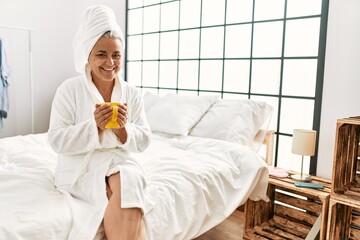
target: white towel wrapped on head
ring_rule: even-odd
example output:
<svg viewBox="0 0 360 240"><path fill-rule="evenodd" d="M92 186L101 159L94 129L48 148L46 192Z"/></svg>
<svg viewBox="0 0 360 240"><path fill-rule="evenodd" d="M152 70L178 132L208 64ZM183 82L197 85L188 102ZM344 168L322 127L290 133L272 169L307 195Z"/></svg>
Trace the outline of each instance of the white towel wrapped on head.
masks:
<svg viewBox="0 0 360 240"><path fill-rule="evenodd" d="M80 25L73 41L74 55L74 62L77 73L80 73L85 81L85 85L93 96L95 103L103 103L104 101L91 79L90 68L88 61L89 56L94 46L101 36L108 31L110 31L119 38L122 43L122 50L124 53L125 43L122 31L120 27L116 21L116 17L112 9L103 5L96 5L86 8L82 15ZM121 69L116 80L122 82ZM123 99L126 96L122 96Z"/></svg>
<svg viewBox="0 0 360 240"><path fill-rule="evenodd" d="M109 7L102 5L95 5L87 8L83 13L80 25L76 34L73 42L74 54L74 59L75 67L77 72L83 74L87 63L89 55L92 49L98 40L105 32L110 31L114 32L120 36L124 51L125 45L122 31L119 25L117 24L115 15L113 11Z"/></svg>

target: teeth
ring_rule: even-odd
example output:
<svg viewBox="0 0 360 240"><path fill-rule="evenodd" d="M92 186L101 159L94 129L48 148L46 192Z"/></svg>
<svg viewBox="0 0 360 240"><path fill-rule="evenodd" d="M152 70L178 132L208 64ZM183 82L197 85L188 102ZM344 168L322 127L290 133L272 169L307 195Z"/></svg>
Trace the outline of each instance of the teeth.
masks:
<svg viewBox="0 0 360 240"><path fill-rule="evenodd" d="M108 69L103 67L104 70L109 71L111 71L115 68L112 68Z"/></svg>

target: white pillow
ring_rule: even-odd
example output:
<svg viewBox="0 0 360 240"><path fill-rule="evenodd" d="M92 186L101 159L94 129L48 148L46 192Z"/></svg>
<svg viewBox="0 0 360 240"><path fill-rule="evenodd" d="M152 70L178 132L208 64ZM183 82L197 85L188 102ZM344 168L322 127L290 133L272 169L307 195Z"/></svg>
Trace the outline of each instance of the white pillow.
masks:
<svg viewBox="0 0 360 240"><path fill-rule="evenodd" d="M220 99L214 104L199 122L191 131L189 135L193 136L204 137L219 139L242 144L248 146L253 147L253 141L256 134L264 124L270 118L272 110L271 106L264 102L251 100L236 100Z"/></svg>
<svg viewBox="0 0 360 240"><path fill-rule="evenodd" d="M177 135L187 135L192 127L198 122L205 113L218 98L219 96L214 95L200 96L184 96L170 93L162 97L151 107L147 113L147 117L150 127L152 131L160 132L168 134Z"/></svg>
<svg viewBox="0 0 360 240"><path fill-rule="evenodd" d="M155 104L161 97L150 92L146 92L143 96L145 112L148 112L151 107L155 105Z"/></svg>

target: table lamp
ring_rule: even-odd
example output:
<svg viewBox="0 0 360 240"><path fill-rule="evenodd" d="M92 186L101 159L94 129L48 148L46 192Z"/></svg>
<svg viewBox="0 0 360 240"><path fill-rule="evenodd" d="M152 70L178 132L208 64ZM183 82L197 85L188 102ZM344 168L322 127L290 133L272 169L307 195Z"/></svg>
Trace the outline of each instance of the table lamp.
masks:
<svg viewBox="0 0 360 240"><path fill-rule="evenodd" d="M293 131L292 148L292 153L299 155L302 155L301 166L301 174L299 175L292 175L291 177L296 180L299 181L305 182L309 182L312 180L310 176L304 176L303 173L303 164L304 156L313 156L315 153L316 133L317 132L313 130L299 129L294 129Z"/></svg>

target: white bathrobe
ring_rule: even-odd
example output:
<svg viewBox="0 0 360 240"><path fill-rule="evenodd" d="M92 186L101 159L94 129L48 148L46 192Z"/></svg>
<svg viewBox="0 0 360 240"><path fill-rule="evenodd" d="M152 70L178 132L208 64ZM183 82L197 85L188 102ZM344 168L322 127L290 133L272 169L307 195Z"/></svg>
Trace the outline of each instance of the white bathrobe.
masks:
<svg viewBox="0 0 360 240"><path fill-rule="evenodd" d="M67 198L72 215L73 225L68 240L81 240L102 239L101 224L108 201L106 194L106 188L105 177L120 171L121 183L121 208L141 208L145 213L144 204L144 192L145 184L143 172L139 164L131 158L131 152L140 152L146 149L150 143L151 132L145 114L143 101L139 91L122 80L120 74L116 79L111 98L112 102L127 103L128 115L128 121L125 127L127 134L127 140L123 145L111 130L107 129L99 136L98 129L93 115L96 103L103 103L104 100L92 81L88 59L90 53L97 41L105 32L110 31L118 36L124 49L125 45L123 35L114 13L109 7L101 5L95 5L89 7L83 12L80 25L73 41L75 67L80 76L66 80L57 90L52 106L50 125L48 133L50 143L54 151L58 153L58 162L55 173L55 183L59 190L63 192Z"/></svg>
<svg viewBox="0 0 360 240"><path fill-rule="evenodd" d="M128 113L128 121L125 127L127 132L127 140L123 145L111 130L107 128L100 137L93 113L95 109L95 104L101 102L101 96L92 81L88 70L87 75L68 79L58 88L52 104L50 127L48 133L50 143L53 149L58 153L58 162L55 174L55 184L67 196L73 219L73 226L68 240L87 240L94 239L103 218L107 203L105 177L120 171L121 181L121 207L126 208L136 207L144 210L143 191L145 187L145 183L141 167L131 157L131 152L139 152L145 150L150 142L150 130L146 118L141 93L134 87L121 80L116 79L111 101L116 102L127 103Z"/></svg>

